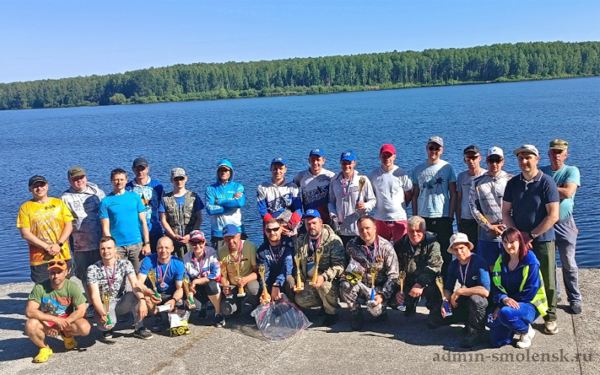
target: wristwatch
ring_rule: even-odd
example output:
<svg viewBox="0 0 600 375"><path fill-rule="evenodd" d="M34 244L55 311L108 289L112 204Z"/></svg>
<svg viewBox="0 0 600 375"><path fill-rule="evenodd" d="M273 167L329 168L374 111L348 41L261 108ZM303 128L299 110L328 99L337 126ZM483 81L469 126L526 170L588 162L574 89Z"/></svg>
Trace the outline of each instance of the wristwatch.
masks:
<svg viewBox="0 0 600 375"><path fill-rule="evenodd" d="M59 242L57 243L60 248L62 248L64 244L63 242Z"/></svg>

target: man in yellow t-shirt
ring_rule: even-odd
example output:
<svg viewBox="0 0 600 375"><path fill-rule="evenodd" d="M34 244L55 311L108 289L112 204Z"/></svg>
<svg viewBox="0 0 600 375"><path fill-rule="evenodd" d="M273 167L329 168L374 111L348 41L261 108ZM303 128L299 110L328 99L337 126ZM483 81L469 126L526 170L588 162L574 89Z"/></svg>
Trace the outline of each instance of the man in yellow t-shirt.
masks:
<svg viewBox="0 0 600 375"><path fill-rule="evenodd" d="M73 216L62 200L48 196L49 185L44 177L36 175L29 179L29 190L33 196L31 200L24 203L20 208L17 220L17 227L20 231L21 237L27 241L29 245L31 276L32 281L39 283L49 279L47 268L47 263L52 259L61 259L67 261L68 267L72 268L71 256L68 241L73 228L72 226Z"/></svg>
<svg viewBox="0 0 600 375"><path fill-rule="evenodd" d="M230 315L234 313L237 315L241 314L244 297L248 295L248 301L254 309L259 303L259 298L260 292L257 273L256 256L257 246L251 242L241 240L241 234L237 226L230 224L223 227L223 238L225 245L219 249L218 254L219 260L221 264L221 283L225 297L221 299L221 311L226 315ZM237 270L237 264L239 264L239 276Z"/></svg>

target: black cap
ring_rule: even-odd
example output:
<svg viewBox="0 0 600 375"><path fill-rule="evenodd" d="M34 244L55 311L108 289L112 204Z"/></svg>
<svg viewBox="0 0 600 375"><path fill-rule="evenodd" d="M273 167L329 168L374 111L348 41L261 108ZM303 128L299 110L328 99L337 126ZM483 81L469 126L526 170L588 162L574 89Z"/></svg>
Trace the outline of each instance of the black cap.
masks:
<svg viewBox="0 0 600 375"><path fill-rule="evenodd" d="M133 168L136 168L141 166L145 168L149 165L147 160L145 158L139 157L140 158L136 158L133 162Z"/></svg>
<svg viewBox="0 0 600 375"><path fill-rule="evenodd" d="M29 187L33 186L35 183L39 182L43 182L46 184L47 184L47 180L42 176L36 175L29 179Z"/></svg>
<svg viewBox="0 0 600 375"><path fill-rule="evenodd" d="M478 147L474 145L470 145L464 149L463 154L471 153L475 153L479 155L480 153L480 151Z"/></svg>

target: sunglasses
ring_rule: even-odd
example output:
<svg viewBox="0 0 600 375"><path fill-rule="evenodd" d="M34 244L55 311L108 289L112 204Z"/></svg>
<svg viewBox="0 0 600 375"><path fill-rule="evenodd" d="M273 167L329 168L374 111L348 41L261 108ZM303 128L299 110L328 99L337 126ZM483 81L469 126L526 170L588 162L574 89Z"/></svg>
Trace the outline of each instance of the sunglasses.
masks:
<svg viewBox="0 0 600 375"><path fill-rule="evenodd" d="M434 146L429 146L428 149L430 151L439 151L441 148L442 147Z"/></svg>
<svg viewBox="0 0 600 375"><path fill-rule="evenodd" d="M495 163L497 164L499 163L504 159L500 158L488 158L487 161L489 163L493 163L491 164Z"/></svg>
<svg viewBox="0 0 600 375"><path fill-rule="evenodd" d="M277 227L275 228L266 228L266 231L270 233L280 231L278 230L282 227Z"/></svg>
<svg viewBox="0 0 600 375"><path fill-rule="evenodd" d="M203 240L200 240L191 242L193 247L195 245L200 245L205 243L207 241Z"/></svg>
<svg viewBox="0 0 600 375"><path fill-rule="evenodd" d="M178 177L174 178L174 181L182 181L186 178L184 177Z"/></svg>
<svg viewBox="0 0 600 375"><path fill-rule="evenodd" d="M464 159L466 161L472 160L476 160L479 156L465 156Z"/></svg>

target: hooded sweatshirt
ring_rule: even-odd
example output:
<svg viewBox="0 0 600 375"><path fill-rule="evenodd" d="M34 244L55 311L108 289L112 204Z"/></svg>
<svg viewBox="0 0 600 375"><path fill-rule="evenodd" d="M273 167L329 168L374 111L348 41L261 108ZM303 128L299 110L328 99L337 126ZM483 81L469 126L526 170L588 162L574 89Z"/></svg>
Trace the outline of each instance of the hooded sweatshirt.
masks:
<svg viewBox="0 0 600 375"><path fill-rule="evenodd" d="M223 228L229 224L237 225L239 231L243 233L244 229L242 222L242 217L241 208L245 203L244 185L233 181L234 175L234 170L231 163L228 160L224 159L218 163L217 170L217 181L206 188L205 196L206 204L206 210L211 219L211 237L223 237L222 232ZM222 166L227 166L231 171L230 179L224 184L219 180L218 173L218 169ZM234 198L236 193L242 193L242 197Z"/></svg>
<svg viewBox="0 0 600 375"><path fill-rule="evenodd" d="M533 300L542 282L539 269L540 263L533 252L529 251L519 264L513 271L509 271L507 265L504 261L508 255L502 253L503 260L501 268L501 284L507 292L507 294L494 285L492 285L493 294L495 303L501 303L502 299L509 297L513 299L517 302L529 302ZM521 284L523 283L523 268L529 264L529 270L527 278L523 286L523 290L520 291Z"/></svg>
<svg viewBox="0 0 600 375"><path fill-rule="evenodd" d="M71 246L74 252L81 252L99 249L99 241L102 235L101 223L99 213L101 202L105 195L104 191L95 184L88 182L86 189L80 192L71 187L61 194L61 198L71 212L74 218L73 225L73 230L70 238L71 242Z"/></svg>

